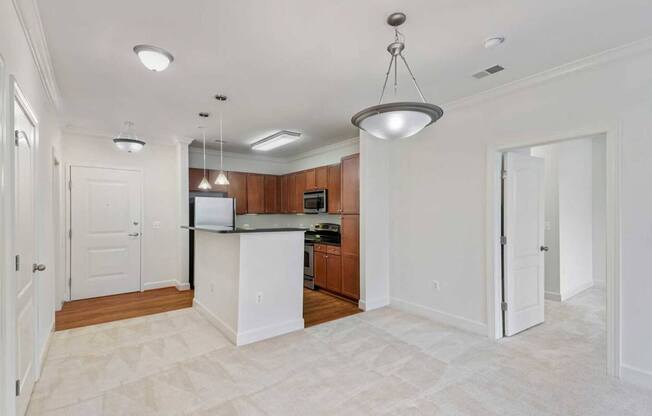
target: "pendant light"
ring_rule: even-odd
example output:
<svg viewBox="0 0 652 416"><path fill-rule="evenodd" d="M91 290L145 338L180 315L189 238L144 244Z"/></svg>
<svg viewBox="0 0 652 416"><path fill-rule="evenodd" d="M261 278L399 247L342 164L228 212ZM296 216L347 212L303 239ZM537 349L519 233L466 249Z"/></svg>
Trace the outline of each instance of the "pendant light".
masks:
<svg viewBox="0 0 652 416"><path fill-rule="evenodd" d="M390 15L387 19L387 23L394 28L395 37L393 42L386 49L391 55L378 105L372 106L362 110L352 117L351 122L357 127L380 139L396 139L409 137L419 132L429 125L435 122L443 116L443 111L439 106L427 103L421 90L403 54L405 48L404 37L397 28L406 21L406 14L397 12ZM420 97L421 102L398 102L382 103L390 73L394 66L394 92L396 93L398 86L397 80L398 64L399 57L404 64Z"/></svg>
<svg viewBox="0 0 652 416"><path fill-rule="evenodd" d="M201 190L210 190L212 187L210 183L207 178L206 172L206 142L205 127L200 125L200 129L202 129L203 147L203 177L198 187ZM202 113L199 113L199 117L206 118L210 115L207 113Z"/></svg>
<svg viewBox="0 0 652 416"><path fill-rule="evenodd" d="M131 153L139 152L145 146L145 142L136 136L134 130L134 123L130 121L125 121L123 129L118 136L113 139L113 141L117 147L121 150Z"/></svg>
<svg viewBox="0 0 652 416"><path fill-rule="evenodd" d="M225 186L230 184L223 170L223 120L222 111L220 111L220 170L218 175L214 183L217 185ZM219 101L226 102L227 97L223 95L218 94L215 98Z"/></svg>

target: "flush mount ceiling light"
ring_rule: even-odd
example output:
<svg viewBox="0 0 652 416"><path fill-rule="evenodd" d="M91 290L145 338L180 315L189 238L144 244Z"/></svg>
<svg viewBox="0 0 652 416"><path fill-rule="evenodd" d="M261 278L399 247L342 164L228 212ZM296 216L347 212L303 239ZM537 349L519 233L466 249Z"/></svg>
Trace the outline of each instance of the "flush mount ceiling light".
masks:
<svg viewBox="0 0 652 416"><path fill-rule="evenodd" d="M494 36L496 37L492 37L485 39L484 44L485 49L490 49L498 46L505 42L505 37L501 36Z"/></svg>
<svg viewBox="0 0 652 416"><path fill-rule="evenodd" d="M137 137L134 132L134 123L130 121L125 121L123 129L118 136L113 139L113 141L118 148L119 149L131 153L139 152L143 148L146 143L142 140Z"/></svg>
<svg viewBox="0 0 652 416"><path fill-rule="evenodd" d="M174 59L171 53L161 48L150 45L136 45L133 49L138 56L142 64L151 71L160 72L166 69Z"/></svg>
<svg viewBox="0 0 652 416"><path fill-rule="evenodd" d="M206 171L206 143L205 130L205 126L198 127L202 130L203 146L203 176L198 187L202 191L210 190L212 187L210 183L207 178ZM205 119L209 117L209 113L202 112L198 114L201 118Z"/></svg>
<svg viewBox="0 0 652 416"><path fill-rule="evenodd" d="M296 141L300 139L301 133L283 130L262 139L251 145L251 149L259 151L268 151L288 144Z"/></svg>
<svg viewBox="0 0 652 416"><path fill-rule="evenodd" d="M352 117L351 122L357 127L380 139L394 139L410 137L436 121L443 116L443 111L439 106L427 103L421 90L403 54L405 48L404 37L397 28L406 21L406 14L397 12L390 15L387 19L387 23L395 29L395 40L386 48L391 56L389 66L387 70L378 105L372 106L362 110ZM390 72L394 69L394 93L396 94L398 86L397 75L398 57L402 60L422 101L420 102L398 102L382 103Z"/></svg>
<svg viewBox="0 0 652 416"><path fill-rule="evenodd" d="M219 173L214 183L217 185L225 186L230 184L226 175L223 170L223 118L221 110L220 113L220 169ZM217 94L215 97L217 101L224 102L228 99L226 96Z"/></svg>

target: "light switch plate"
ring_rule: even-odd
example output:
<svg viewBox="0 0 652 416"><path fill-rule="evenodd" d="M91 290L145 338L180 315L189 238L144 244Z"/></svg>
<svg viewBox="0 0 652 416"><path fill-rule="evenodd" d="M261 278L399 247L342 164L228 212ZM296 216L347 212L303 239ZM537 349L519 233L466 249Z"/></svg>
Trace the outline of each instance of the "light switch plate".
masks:
<svg viewBox="0 0 652 416"><path fill-rule="evenodd" d="M161 222L159 221L154 221L152 224L152 228L155 229L160 229L161 227Z"/></svg>

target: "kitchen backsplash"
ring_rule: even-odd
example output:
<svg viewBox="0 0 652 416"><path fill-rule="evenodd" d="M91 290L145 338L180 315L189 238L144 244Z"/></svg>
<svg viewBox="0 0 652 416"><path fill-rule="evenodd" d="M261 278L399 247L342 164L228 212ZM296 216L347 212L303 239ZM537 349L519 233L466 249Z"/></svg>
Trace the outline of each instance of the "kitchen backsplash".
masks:
<svg viewBox="0 0 652 416"><path fill-rule="evenodd" d="M291 227L310 228L319 223L331 223L340 224L340 215L322 214L276 214L254 215L249 214L247 215L236 215L236 226L239 228L263 228L286 227Z"/></svg>

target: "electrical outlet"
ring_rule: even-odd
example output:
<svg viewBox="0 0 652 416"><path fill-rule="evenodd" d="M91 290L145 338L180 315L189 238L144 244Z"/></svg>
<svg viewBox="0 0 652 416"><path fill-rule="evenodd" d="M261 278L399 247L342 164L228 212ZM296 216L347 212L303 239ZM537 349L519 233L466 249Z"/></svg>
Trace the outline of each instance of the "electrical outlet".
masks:
<svg viewBox="0 0 652 416"><path fill-rule="evenodd" d="M258 292L256 295L256 304L262 304L263 298L263 294L262 292Z"/></svg>
<svg viewBox="0 0 652 416"><path fill-rule="evenodd" d="M440 289L440 285L439 281L435 280L432 281L433 288L437 291L441 290Z"/></svg>

